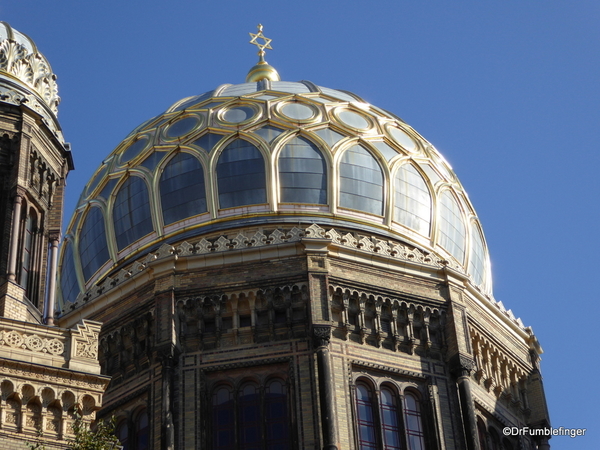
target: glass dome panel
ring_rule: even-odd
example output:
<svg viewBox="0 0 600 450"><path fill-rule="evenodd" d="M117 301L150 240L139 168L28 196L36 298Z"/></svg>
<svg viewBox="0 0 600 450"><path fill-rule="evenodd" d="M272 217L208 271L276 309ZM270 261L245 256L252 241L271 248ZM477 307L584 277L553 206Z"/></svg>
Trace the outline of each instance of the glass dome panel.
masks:
<svg viewBox="0 0 600 450"><path fill-rule="evenodd" d="M314 131L315 135L316 134L320 137L332 148L337 142L346 137L343 135L335 131L330 128L324 128Z"/></svg>
<svg viewBox="0 0 600 450"><path fill-rule="evenodd" d="M139 155L146 147L149 141L148 137L143 137L130 144L129 146L121 155L120 160L120 164L124 164Z"/></svg>
<svg viewBox="0 0 600 450"><path fill-rule="evenodd" d="M223 97L226 96L232 97L239 96L250 93L253 93L257 91L257 83L244 83L230 86L224 89L219 95Z"/></svg>
<svg viewBox="0 0 600 450"><path fill-rule="evenodd" d="M279 160L279 168L281 191L281 201L289 203L327 204L327 182L326 163L321 153L314 144L303 138L296 137L287 143L281 153Z"/></svg>
<svg viewBox="0 0 600 450"><path fill-rule="evenodd" d="M160 162L165 155L165 153L163 152L154 151L150 155L146 157L142 163L139 164L152 172L154 172L154 170Z"/></svg>
<svg viewBox="0 0 600 450"><path fill-rule="evenodd" d="M263 138L266 142L270 143L285 130L272 126L268 125L254 131L254 133L258 135Z"/></svg>
<svg viewBox="0 0 600 450"><path fill-rule="evenodd" d="M386 143L381 141L375 141L377 142L372 142L372 143L382 154L386 159L388 162L393 158L399 155L400 153Z"/></svg>
<svg viewBox="0 0 600 450"><path fill-rule="evenodd" d="M109 260L109 255L106 237L104 218L100 207L92 207L88 212L79 235L79 251L84 277L86 281L90 279L95 272L105 263Z"/></svg>
<svg viewBox="0 0 600 450"><path fill-rule="evenodd" d="M317 112L310 106L295 102L285 104L281 109L281 113L287 117L294 120L307 120L313 117Z"/></svg>
<svg viewBox="0 0 600 450"><path fill-rule="evenodd" d="M254 145L244 140L236 139L225 148L219 158L216 169L217 173L219 196L219 204L221 209L254 204L266 203L267 199L266 192L266 185L265 164L261 153Z"/></svg>
<svg viewBox="0 0 600 450"><path fill-rule="evenodd" d="M340 167L340 206L347 208L363 211L378 215L383 215L383 175L382 170L377 161L367 150L362 147L356 145L346 150L343 156Z"/></svg>
<svg viewBox="0 0 600 450"><path fill-rule="evenodd" d="M484 282L485 270L485 249L479 226L475 223L471 223L471 245L468 271L472 278L475 285L480 285Z"/></svg>
<svg viewBox="0 0 600 450"><path fill-rule="evenodd" d="M417 145L415 141L406 133L402 130L392 127L388 127L387 129L394 140L396 142L405 149L411 152L417 151Z"/></svg>
<svg viewBox="0 0 600 450"><path fill-rule="evenodd" d="M166 132L166 136L170 138L177 138L186 135L193 130L199 125L201 121L200 117L193 116L189 116L178 120L169 126Z"/></svg>
<svg viewBox="0 0 600 450"><path fill-rule="evenodd" d="M405 164L399 168L396 175L395 184L395 220L400 223L409 227L425 235L429 235L430 229L432 202L429 190L421 174L410 164Z"/></svg>
<svg viewBox="0 0 600 450"><path fill-rule="evenodd" d="M113 222L118 249L121 250L137 240L153 231L152 221L149 202L148 190L146 184L141 178L132 176L122 185L116 197L115 204L113 210Z"/></svg>
<svg viewBox="0 0 600 450"><path fill-rule="evenodd" d="M359 114L353 111L343 110L337 114L339 118L343 123L352 128L363 130L369 129L371 126L369 122L366 118Z"/></svg>
<svg viewBox="0 0 600 450"><path fill-rule="evenodd" d="M74 303L80 292L79 284L77 280L73 250L72 241L68 240L63 244L63 259L60 274L60 284L63 303Z"/></svg>
<svg viewBox="0 0 600 450"><path fill-rule="evenodd" d="M207 209L203 170L199 161L193 156L187 153L178 153L165 167L161 175L159 184L164 224L166 225L206 212Z"/></svg>
<svg viewBox="0 0 600 450"><path fill-rule="evenodd" d="M194 141L192 144L201 147L209 154L212 149L223 137L223 135L211 133L210 132L203 135L199 138Z"/></svg>
<svg viewBox="0 0 600 450"><path fill-rule="evenodd" d="M309 88L304 84L296 82L272 81L271 84L271 90L276 91L291 93L307 93L311 92Z"/></svg>
<svg viewBox="0 0 600 450"><path fill-rule="evenodd" d="M440 219L439 230L439 245L446 249L451 254L461 263L464 262L466 237L465 226L462 217L462 213L457 202L450 192L446 189L440 197L439 206L439 215Z"/></svg>
<svg viewBox="0 0 600 450"><path fill-rule="evenodd" d="M225 122L234 123L239 123L244 122L251 119L256 113L251 107L243 106L245 107L237 107L228 109L224 112L222 117Z"/></svg>
<svg viewBox="0 0 600 450"><path fill-rule="evenodd" d="M351 102L355 102L358 100L357 99L350 95L346 93L336 90L319 86L320 91L324 94L338 99L344 101Z"/></svg>
<svg viewBox="0 0 600 450"><path fill-rule="evenodd" d="M98 186L99 183L106 174L108 169L107 165L103 165L102 169L101 169L88 185L88 187L86 191L86 195L90 195L94 189Z"/></svg>

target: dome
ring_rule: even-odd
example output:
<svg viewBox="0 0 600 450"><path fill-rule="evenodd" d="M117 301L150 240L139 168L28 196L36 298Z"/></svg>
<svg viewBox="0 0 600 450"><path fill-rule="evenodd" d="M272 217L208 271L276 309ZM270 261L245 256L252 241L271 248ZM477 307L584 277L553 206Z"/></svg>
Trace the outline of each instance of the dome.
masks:
<svg viewBox="0 0 600 450"><path fill-rule="evenodd" d="M62 140L61 132L56 119L60 99L56 82L56 77L53 73L49 62L38 50L33 40L26 35L14 29L8 24L0 21L0 94L3 102L18 105L23 104L40 114L52 131Z"/></svg>
<svg viewBox="0 0 600 450"><path fill-rule="evenodd" d="M170 245L210 236L234 235L242 229L248 239L250 231L301 228L312 224L343 230L345 240L366 237L403 245L465 274L472 286L487 295L491 295L491 279L487 249L480 223L465 191L447 162L436 149L403 120L349 92L320 87L310 82L263 81L221 86L212 91L177 102L160 115L137 127L103 162L84 189L68 229L61 260L61 289L64 308L93 286L164 244Z"/></svg>

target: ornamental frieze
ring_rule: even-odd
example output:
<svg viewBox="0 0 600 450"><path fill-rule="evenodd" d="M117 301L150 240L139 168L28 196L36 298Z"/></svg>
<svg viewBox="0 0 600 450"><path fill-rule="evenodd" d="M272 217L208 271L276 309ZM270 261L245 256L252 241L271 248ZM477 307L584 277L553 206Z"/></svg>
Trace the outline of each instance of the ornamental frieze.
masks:
<svg viewBox="0 0 600 450"><path fill-rule="evenodd" d="M27 350L35 352L48 353L55 356L60 356L64 354L65 348L64 344L56 338L49 339L41 337L35 334L30 335L12 330L8 331L2 330L4 331L0 331L0 345Z"/></svg>

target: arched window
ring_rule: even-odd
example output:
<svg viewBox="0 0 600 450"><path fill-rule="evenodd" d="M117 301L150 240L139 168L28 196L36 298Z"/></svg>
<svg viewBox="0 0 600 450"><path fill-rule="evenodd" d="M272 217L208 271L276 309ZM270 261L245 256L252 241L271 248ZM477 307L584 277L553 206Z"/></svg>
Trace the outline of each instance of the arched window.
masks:
<svg viewBox="0 0 600 450"><path fill-rule="evenodd" d="M66 240L64 244L63 257L60 275L60 285L63 303L74 303L80 292L79 285L77 279L73 251L73 246L71 240Z"/></svg>
<svg viewBox="0 0 600 450"><path fill-rule="evenodd" d="M488 447L487 443L485 426L481 420L482 419L478 419L477 422L478 438L479 440L480 450L489 450Z"/></svg>
<svg viewBox="0 0 600 450"><path fill-rule="evenodd" d="M149 430L148 415L146 410L142 410L137 416L135 422L135 450L149 450Z"/></svg>
<svg viewBox="0 0 600 450"><path fill-rule="evenodd" d="M374 402L372 392L369 386L364 383L357 383L356 387L357 409L357 417L359 436L359 448L362 450L377 450L378 448L376 436L376 429L374 409Z"/></svg>
<svg viewBox="0 0 600 450"><path fill-rule="evenodd" d="M285 385L281 380L275 379L267 383L265 390L265 410L264 421L266 428L265 441L268 449L284 449L289 447L289 431L287 407L287 397Z"/></svg>
<svg viewBox="0 0 600 450"><path fill-rule="evenodd" d="M342 158L340 166L340 198L339 202L341 207L362 211L378 215L383 215L383 175L381 167L375 158L365 149L359 145L356 145L346 150Z"/></svg>
<svg viewBox="0 0 600 450"><path fill-rule="evenodd" d="M400 223L415 230L424 235L429 235L430 231L431 215L432 204L431 197L428 187L420 173L410 164L405 164L399 168L396 175L395 184L395 220Z"/></svg>
<svg viewBox="0 0 600 450"><path fill-rule="evenodd" d="M401 397L396 389L386 383L384 383L376 395L369 382L359 380L356 384L356 407L359 450L399 450L403 449L412 450L425 450L425 435L423 427L420 403L416 395L408 391Z"/></svg>
<svg viewBox="0 0 600 450"><path fill-rule="evenodd" d="M485 272L485 250L482 236L479 227L474 221L471 225L471 244L469 260L469 266L468 270L471 275L475 285L479 285L484 282Z"/></svg>
<svg viewBox="0 0 600 450"><path fill-rule="evenodd" d="M32 297L33 289L32 283L34 276L35 245L37 228L37 215L33 209L31 209L25 220L25 225L23 229L21 248L21 267L19 281L21 286L26 289L26 294L30 300L35 301Z"/></svg>
<svg viewBox="0 0 600 450"><path fill-rule="evenodd" d="M239 423L240 421L239 435L240 447L246 449L260 448L261 438L261 426L260 403L259 387L252 383L247 383L241 387L239 397Z"/></svg>
<svg viewBox="0 0 600 450"><path fill-rule="evenodd" d="M237 138L227 146L220 155L216 168L219 194L219 205L222 209L267 202L266 187L266 180L264 160L261 153L253 144Z"/></svg>
<svg viewBox="0 0 600 450"><path fill-rule="evenodd" d="M383 430L384 446L386 450L398 450L402 449L401 431L400 418L398 413L400 409L398 406L398 399L396 393L388 387L383 387L380 392L381 425Z"/></svg>
<svg viewBox="0 0 600 450"><path fill-rule="evenodd" d="M252 449L287 450L291 448L290 429L286 387L283 381L279 379L272 379L262 386L254 382L245 382L236 391L229 386L220 385L216 387L212 395L212 448L219 450L242 450Z"/></svg>
<svg viewBox="0 0 600 450"><path fill-rule="evenodd" d="M459 261L463 263L465 254L466 232L462 217L462 213L456 200L450 192L447 190L441 194L439 202L439 216L440 220L439 227L439 245L443 247Z"/></svg>
<svg viewBox="0 0 600 450"><path fill-rule="evenodd" d="M412 393L406 392L404 396L404 407L405 429L407 435L408 445L410 450L425 450L424 435L420 406L417 398Z"/></svg>
<svg viewBox="0 0 600 450"><path fill-rule="evenodd" d="M160 178L160 193L164 224L166 225L206 212L207 208L204 180L204 175L202 167L198 159L190 154L182 152L173 157L166 166L163 171Z"/></svg>
<svg viewBox="0 0 600 450"><path fill-rule="evenodd" d="M99 207L93 207L89 210L79 235L79 249L82 267L84 276L87 281L109 258L108 248L106 238L104 219L103 215Z"/></svg>
<svg viewBox="0 0 600 450"><path fill-rule="evenodd" d="M235 416L233 392L228 386L221 386L214 391L212 403L213 447L217 450L226 450L235 448Z"/></svg>
<svg viewBox="0 0 600 450"><path fill-rule="evenodd" d="M115 431L115 435L119 440L122 450L129 450L129 437L127 420L121 420L118 424Z"/></svg>
<svg viewBox="0 0 600 450"><path fill-rule="evenodd" d="M289 203L327 204L327 173L325 161L321 153L315 145L304 138L296 137L285 145L279 158L279 170L281 190L281 201Z"/></svg>
<svg viewBox="0 0 600 450"><path fill-rule="evenodd" d="M113 220L118 249L121 250L140 238L153 231L148 192L146 184L141 178L132 176L121 186L115 200L115 204L113 210Z"/></svg>

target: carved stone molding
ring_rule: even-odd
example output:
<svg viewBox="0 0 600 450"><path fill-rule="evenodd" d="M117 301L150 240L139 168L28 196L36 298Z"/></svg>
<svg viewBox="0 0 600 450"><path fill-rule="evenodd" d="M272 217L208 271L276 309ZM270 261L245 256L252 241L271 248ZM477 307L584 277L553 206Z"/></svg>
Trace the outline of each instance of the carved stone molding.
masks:
<svg viewBox="0 0 600 450"><path fill-rule="evenodd" d="M331 325L313 325L313 341L316 348L323 347L328 347L331 337Z"/></svg>
<svg viewBox="0 0 600 450"><path fill-rule="evenodd" d="M65 348L64 343L56 338L50 339L40 337L35 334L30 334L20 333L11 329L10 331L0 331L0 345L4 345L13 348L18 348L36 352L49 353L56 356L60 356L64 354Z"/></svg>

